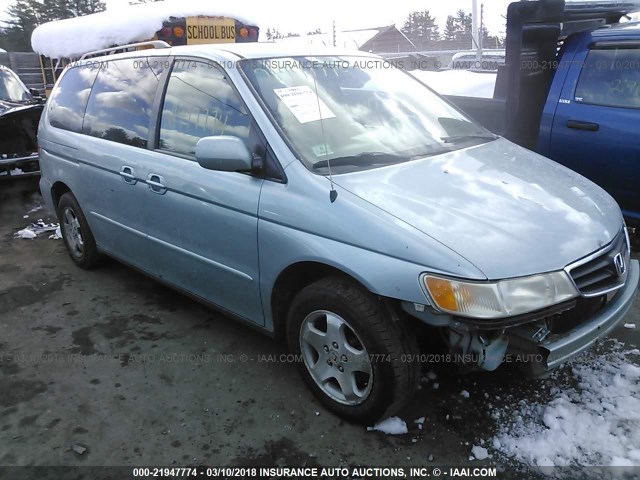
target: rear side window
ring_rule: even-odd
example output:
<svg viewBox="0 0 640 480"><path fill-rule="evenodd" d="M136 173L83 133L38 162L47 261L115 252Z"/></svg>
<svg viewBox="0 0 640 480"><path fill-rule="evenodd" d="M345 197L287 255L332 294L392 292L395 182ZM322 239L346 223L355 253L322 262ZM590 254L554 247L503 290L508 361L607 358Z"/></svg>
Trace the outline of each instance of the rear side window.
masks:
<svg viewBox="0 0 640 480"><path fill-rule="evenodd" d="M64 74L49 100L48 105L49 112L48 117L50 125L54 127L80 133L82 129L83 118L91 89L99 69L86 66L79 66L70 69Z"/></svg>
<svg viewBox="0 0 640 480"><path fill-rule="evenodd" d="M160 131L159 148L186 155L194 155L196 145L199 139L206 136L227 135L236 136L245 141L250 149L251 118L223 71L209 63L196 61L176 60L168 84L163 107Z"/></svg>
<svg viewBox="0 0 640 480"><path fill-rule="evenodd" d="M640 48L612 48L610 49L596 49L590 51L583 67L576 91L575 100L579 102L605 106L631 108L640 108Z"/></svg>
<svg viewBox="0 0 640 480"><path fill-rule="evenodd" d="M84 120L83 133L96 137L142 148L147 148L150 120L153 103L162 70L165 64L154 57L153 59L139 58L126 59L104 62L98 74L89 99Z"/></svg>

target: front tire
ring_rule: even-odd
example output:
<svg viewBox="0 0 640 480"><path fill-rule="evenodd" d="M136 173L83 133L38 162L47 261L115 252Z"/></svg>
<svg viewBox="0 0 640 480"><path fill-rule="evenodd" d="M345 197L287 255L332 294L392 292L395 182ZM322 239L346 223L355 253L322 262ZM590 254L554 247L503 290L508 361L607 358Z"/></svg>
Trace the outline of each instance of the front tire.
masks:
<svg viewBox="0 0 640 480"><path fill-rule="evenodd" d="M66 192L60 199L58 206L58 215L63 239L70 255L75 264L81 268L86 269L92 269L102 264L103 258L98 251L94 237L83 213L76 199L72 193Z"/></svg>
<svg viewBox="0 0 640 480"><path fill-rule="evenodd" d="M381 301L357 283L342 277L330 277L316 282L303 289L295 298L290 309L287 326L287 338L290 351L303 359L297 364L305 382L326 408L347 419L358 423L371 424L383 417L391 415L407 404L415 392L419 376L419 366L414 360L417 349L414 337L410 336L401 322L392 319Z"/></svg>

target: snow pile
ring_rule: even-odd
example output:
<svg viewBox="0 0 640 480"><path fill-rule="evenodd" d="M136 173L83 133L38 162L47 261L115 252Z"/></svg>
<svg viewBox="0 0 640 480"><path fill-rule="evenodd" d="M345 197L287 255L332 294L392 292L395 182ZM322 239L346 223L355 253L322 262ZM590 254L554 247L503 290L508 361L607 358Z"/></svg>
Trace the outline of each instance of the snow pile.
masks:
<svg viewBox="0 0 640 480"><path fill-rule="evenodd" d="M58 226L53 234L48 237L50 239L57 240L62 238L62 235L60 226Z"/></svg>
<svg viewBox="0 0 640 480"><path fill-rule="evenodd" d="M56 223L47 224L41 218L34 223L31 223L30 225L14 234L14 237L24 239L33 239L44 233L53 233L48 237L51 239L58 239L62 238L60 226Z"/></svg>
<svg viewBox="0 0 640 480"><path fill-rule="evenodd" d="M13 170L0 172L0 175L16 176L24 174L24 171L19 168L14 168Z"/></svg>
<svg viewBox="0 0 640 480"><path fill-rule="evenodd" d="M243 11L250 11L249 6L238 2L216 0L215 2L203 0L165 0L165 1L112 8L106 11L80 17L46 23L36 28L32 35L31 42L34 51L52 58L76 58L85 53L110 47L114 45L122 45L151 39L163 26L163 22L171 17L184 17L202 15L231 17L247 24L257 24L243 15Z"/></svg>
<svg viewBox="0 0 640 480"><path fill-rule="evenodd" d="M447 70L443 71L415 71L409 72L414 76L440 94L445 95L465 96L483 98L493 98L497 77L497 73L492 73L476 72L464 70Z"/></svg>
<svg viewBox="0 0 640 480"><path fill-rule="evenodd" d="M33 239L37 237L36 233L33 231L27 228L17 232L14 236L18 238L27 239Z"/></svg>
<svg viewBox="0 0 640 480"><path fill-rule="evenodd" d="M390 417L378 423L372 427L367 427L367 431L378 431L390 435L400 435L408 433L408 429L406 423L401 419L397 417Z"/></svg>
<svg viewBox="0 0 640 480"><path fill-rule="evenodd" d="M487 449L480 446L475 446L475 444L472 448L471 452L475 459L480 460L480 461L485 459L489 457L490 456Z"/></svg>
<svg viewBox="0 0 640 480"><path fill-rule="evenodd" d="M545 404L539 404L522 401L511 415L512 423L500 426L492 444L495 449L526 464L534 466L611 466L640 465L640 367L634 364L638 362L640 350L624 351L619 345L610 353L574 362L572 369L573 379L569 379L559 388L552 388L553 399ZM502 418L510 417L505 413Z"/></svg>

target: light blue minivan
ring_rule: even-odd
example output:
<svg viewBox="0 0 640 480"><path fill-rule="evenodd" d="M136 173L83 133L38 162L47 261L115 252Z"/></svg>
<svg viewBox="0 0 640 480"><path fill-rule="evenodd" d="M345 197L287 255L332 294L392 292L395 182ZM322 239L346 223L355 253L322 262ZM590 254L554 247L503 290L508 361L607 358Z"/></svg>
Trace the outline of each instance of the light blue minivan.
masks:
<svg viewBox="0 0 640 480"><path fill-rule="evenodd" d="M398 410L413 396L424 361L417 338L441 335L449 352L437 358L493 371L512 353L534 374L542 374L589 347L621 322L634 300L639 278L638 262L631 260L629 239L619 207L605 191L572 171L488 132L412 77L371 55L333 50L295 51L271 43L148 49L99 57L69 65L56 85L40 123L41 190L49 208L60 217L64 240L74 262L82 268L95 268L107 254L275 336L285 338L308 385L326 407L350 420L369 423Z"/></svg>

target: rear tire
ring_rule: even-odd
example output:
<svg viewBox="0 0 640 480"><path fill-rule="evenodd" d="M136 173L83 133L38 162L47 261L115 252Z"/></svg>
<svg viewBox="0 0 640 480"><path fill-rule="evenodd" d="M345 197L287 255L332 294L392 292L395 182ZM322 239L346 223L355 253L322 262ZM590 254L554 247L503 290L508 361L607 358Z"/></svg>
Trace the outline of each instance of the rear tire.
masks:
<svg viewBox="0 0 640 480"><path fill-rule="evenodd" d="M415 360L415 355L418 351L414 336L409 335L404 324L391 318L382 302L357 283L342 277L331 277L317 281L303 289L292 302L287 323L287 339L290 351L303 359L297 365L307 385L327 409L351 421L370 425L382 418L393 414L406 405L414 395L419 377L419 365Z"/></svg>
<svg viewBox="0 0 640 480"><path fill-rule="evenodd" d="M62 195L58 204L58 214L63 240L72 259L77 266L84 269L92 269L102 264L104 258L98 251L94 237L83 213L76 199L72 193L68 192Z"/></svg>

